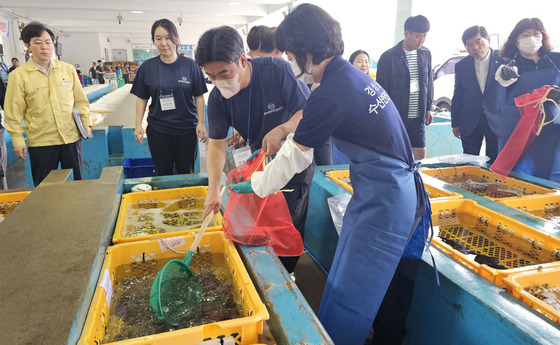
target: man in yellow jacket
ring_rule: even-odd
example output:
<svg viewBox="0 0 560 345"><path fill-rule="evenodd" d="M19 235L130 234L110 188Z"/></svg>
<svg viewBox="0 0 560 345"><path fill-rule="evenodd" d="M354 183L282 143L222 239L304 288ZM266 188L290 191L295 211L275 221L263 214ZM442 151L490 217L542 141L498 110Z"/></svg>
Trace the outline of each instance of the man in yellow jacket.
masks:
<svg viewBox="0 0 560 345"><path fill-rule="evenodd" d="M33 22L26 25L20 35L27 49L31 51L33 57L11 73L5 100L5 126L12 139L16 156L21 159L25 159L28 151L35 187L53 170L58 168L60 162L62 169L73 169L75 180L82 180L82 171L83 153L80 134L72 113L74 106L79 112L80 120L88 135L91 136L91 121L88 101L80 83L74 67L70 64L53 59L54 45L54 33L41 23ZM27 131L27 147L23 135Z"/></svg>

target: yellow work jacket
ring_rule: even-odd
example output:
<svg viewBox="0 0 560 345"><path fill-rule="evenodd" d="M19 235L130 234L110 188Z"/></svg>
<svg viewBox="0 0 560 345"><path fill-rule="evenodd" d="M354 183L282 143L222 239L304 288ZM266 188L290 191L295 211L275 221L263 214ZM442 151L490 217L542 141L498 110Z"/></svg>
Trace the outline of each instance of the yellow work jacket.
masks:
<svg viewBox="0 0 560 345"><path fill-rule="evenodd" d="M26 145L23 133L27 132L28 146L33 147L67 144L78 141L80 136L72 114L73 105L77 108L84 126L91 126L89 103L73 66L67 63L52 59L49 77L31 58L29 60L11 73L5 97L4 117L5 126L12 139L14 147Z"/></svg>

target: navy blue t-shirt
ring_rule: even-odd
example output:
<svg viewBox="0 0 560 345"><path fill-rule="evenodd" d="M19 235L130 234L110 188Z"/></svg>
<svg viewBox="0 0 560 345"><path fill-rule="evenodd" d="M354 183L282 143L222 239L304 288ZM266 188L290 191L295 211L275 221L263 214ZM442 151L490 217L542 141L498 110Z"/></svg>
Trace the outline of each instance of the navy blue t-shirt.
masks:
<svg viewBox="0 0 560 345"><path fill-rule="evenodd" d="M216 86L210 94L208 105L209 137L213 139L225 139L233 119L233 126L245 140L249 141L252 151L260 149L265 135L275 127L288 121L296 112L304 107L310 92L306 85L297 80L293 74L290 64L282 59L267 57L252 60L252 73L250 85L243 89L229 100L222 97L220 92Z"/></svg>
<svg viewBox="0 0 560 345"><path fill-rule="evenodd" d="M356 68L339 56L335 56L325 69L320 85L310 96L303 112L303 116L294 135L294 141L308 147L321 148L330 136L365 148L386 156L398 159L412 165L414 161L408 136L396 107L384 89L367 75ZM347 154L352 160L352 152L348 152Z"/></svg>
<svg viewBox="0 0 560 345"><path fill-rule="evenodd" d="M142 99L152 99L149 109L148 124L159 132L175 135L189 134L195 131L198 120L194 98L208 92L201 70L194 60L180 55L175 62L170 64L163 63L159 55L142 63L135 78L131 93ZM176 109L172 110L162 111L159 97L172 94L173 94Z"/></svg>

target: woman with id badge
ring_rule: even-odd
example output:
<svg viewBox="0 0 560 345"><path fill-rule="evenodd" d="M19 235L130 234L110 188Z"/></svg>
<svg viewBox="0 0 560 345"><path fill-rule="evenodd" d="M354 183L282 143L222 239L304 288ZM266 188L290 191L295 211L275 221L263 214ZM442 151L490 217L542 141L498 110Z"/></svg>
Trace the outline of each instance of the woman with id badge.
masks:
<svg viewBox="0 0 560 345"><path fill-rule="evenodd" d="M142 121L148 101L151 97L151 102L147 119L148 125L146 132L150 151L155 167L156 175L173 175L175 169L178 174L193 173L197 152L197 139L204 143L208 139L204 124L205 104L203 95L207 90L202 72L193 60L177 54L180 43L176 26L170 20L162 19L155 22L151 29L152 40L161 54L142 63L135 78L131 93L137 96L136 109L135 138L141 145L144 134L142 126Z"/></svg>

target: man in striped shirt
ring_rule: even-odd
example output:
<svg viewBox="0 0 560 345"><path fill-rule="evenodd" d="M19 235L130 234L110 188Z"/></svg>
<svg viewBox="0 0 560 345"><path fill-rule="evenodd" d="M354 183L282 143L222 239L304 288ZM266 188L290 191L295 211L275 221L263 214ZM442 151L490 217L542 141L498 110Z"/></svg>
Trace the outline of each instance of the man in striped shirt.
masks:
<svg viewBox="0 0 560 345"><path fill-rule="evenodd" d="M430 27L428 19L421 15L407 18L404 27L404 40L400 41L397 45L383 53L379 60L377 70L377 81L387 92L395 104L405 125L411 144L415 160L420 160L426 157L425 132L425 125L431 124L432 120L431 110L433 95L433 78L430 52L423 44Z"/></svg>

